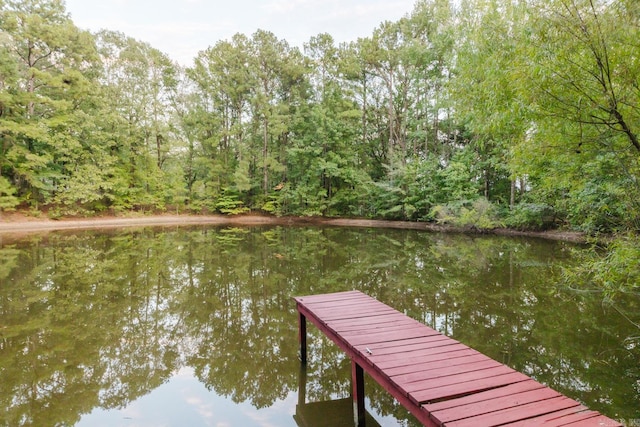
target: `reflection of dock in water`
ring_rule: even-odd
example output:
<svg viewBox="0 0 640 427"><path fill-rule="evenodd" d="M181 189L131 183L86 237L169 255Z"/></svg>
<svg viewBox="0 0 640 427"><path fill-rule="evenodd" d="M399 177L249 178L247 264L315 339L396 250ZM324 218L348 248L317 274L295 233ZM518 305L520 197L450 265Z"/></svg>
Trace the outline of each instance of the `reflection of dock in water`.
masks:
<svg viewBox="0 0 640 427"><path fill-rule="evenodd" d="M299 427L354 427L354 421L353 402L351 398L345 398L343 399L310 403L302 405L297 405L294 419ZM381 427L367 411L365 423L367 427Z"/></svg>
<svg viewBox="0 0 640 427"><path fill-rule="evenodd" d="M299 427L354 427L354 421L353 400L350 398L343 399L308 403L296 406L296 412L294 419ZM374 418L367 412L365 416L366 418L365 422L367 427L381 427Z"/></svg>
<svg viewBox="0 0 640 427"><path fill-rule="evenodd" d="M307 318L343 350L351 358L352 372L353 403L357 426L370 425L365 418L364 395L364 372L366 372L417 418L425 426L441 427L516 426L622 427L620 423L608 418L506 366L358 291L352 291L295 298L299 314L300 350L303 366L307 360L306 335Z"/></svg>
<svg viewBox="0 0 640 427"><path fill-rule="evenodd" d="M353 427L355 418L354 414L353 397L326 401L306 403L307 378L307 374L304 364L300 371L298 397L298 403L296 406L296 413L294 417L298 427ZM380 424L367 411L365 417L366 427L380 427Z"/></svg>

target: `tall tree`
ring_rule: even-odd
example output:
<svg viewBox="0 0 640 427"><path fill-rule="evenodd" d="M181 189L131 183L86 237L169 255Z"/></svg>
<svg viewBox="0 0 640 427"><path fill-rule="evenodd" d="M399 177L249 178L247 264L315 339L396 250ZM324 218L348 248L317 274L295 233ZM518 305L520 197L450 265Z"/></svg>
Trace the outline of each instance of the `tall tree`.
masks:
<svg viewBox="0 0 640 427"><path fill-rule="evenodd" d="M200 177L200 181L211 189L206 193L218 198L225 190L233 189L238 192L247 192L252 189L249 174L250 155L247 135L250 116L249 105L251 90L255 81L248 64L250 60L249 40L245 35L237 34L229 41L221 41L206 50L199 53L194 62L194 66L187 71L190 78L195 84L197 101L191 112L192 120L203 148L203 161L208 164L210 173Z"/></svg>
<svg viewBox="0 0 640 427"><path fill-rule="evenodd" d="M529 141L525 141L520 152L521 162L528 172L539 177L542 188L554 198L570 220L591 231L621 226L640 229L639 201L640 147L638 140L640 125L640 92L638 85L640 46L637 39L640 10L635 2L613 2L593 0L559 0L551 2L533 2L538 19L532 22L533 33L527 57L529 66L525 81L529 82L526 99L535 109L536 125Z"/></svg>
<svg viewBox="0 0 640 427"><path fill-rule="evenodd" d="M325 33L312 37L305 45L305 54L309 64L309 72L310 94L296 111L292 138L287 149L287 172L288 186L283 190L290 209L306 215L341 211L346 206L358 204L347 202L347 199L355 199L354 188L360 183L356 169L358 160L357 151L359 144L353 144L357 137L360 112L356 104L347 95L342 81L340 60L341 50L330 35ZM344 205L336 211L337 205Z"/></svg>
<svg viewBox="0 0 640 427"><path fill-rule="evenodd" d="M477 177L482 183L482 191L485 196L509 201L512 207L516 201L516 174L510 172L510 153L515 145L525 140L532 125L528 109L524 107L522 100L523 57L526 51L525 25L528 19L528 11L524 2L495 0L469 0L462 2L457 36L459 45L454 78L451 82L451 89L455 99L455 107L462 121L474 134L471 141L475 155ZM512 183L511 187L500 184L510 178Z"/></svg>
<svg viewBox="0 0 640 427"><path fill-rule="evenodd" d="M164 168L173 143L173 135L170 129L170 122L172 118L172 106L169 96L177 85L176 68L166 55L149 45L116 32L104 31L97 35L98 42L104 68L102 83L105 93L106 109L111 112L105 114L105 126L110 129L112 151L118 158L116 175L117 183L116 205L126 208L141 206L165 207L165 192L169 190Z"/></svg>
<svg viewBox="0 0 640 427"><path fill-rule="evenodd" d="M292 88L290 84L299 80L303 73L293 62L301 59L297 49L291 49L286 41L277 39L273 33L259 30L252 36L250 50L252 55L251 70L256 83L252 88L251 104L254 130L261 129L261 137L260 168L262 172L262 193L268 194L270 186L270 172L281 173L282 180L284 169L282 154L278 148L279 143L286 144L288 129L288 103ZM253 139L257 141L256 134Z"/></svg>
<svg viewBox="0 0 640 427"><path fill-rule="evenodd" d="M50 201L56 192L64 188L66 178L78 171L78 165L90 160L82 156L90 149L82 137L82 127L91 108L95 79L96 51L91 35L77 28L66 13L63 2L59 0L26 0L22 1L7 1L0 7L1 50L7 55L2 60L2 68L9 73L2 78L3 94L1 99L3 120L0 126L0 137L2 141L2 172L18 189L22 198L34 204Z"/></svg>

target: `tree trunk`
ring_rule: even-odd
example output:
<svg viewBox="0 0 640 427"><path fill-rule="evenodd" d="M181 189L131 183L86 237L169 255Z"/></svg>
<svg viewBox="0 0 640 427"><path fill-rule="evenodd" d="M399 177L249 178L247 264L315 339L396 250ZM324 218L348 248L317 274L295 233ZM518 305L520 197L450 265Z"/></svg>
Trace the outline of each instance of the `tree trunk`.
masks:
<svg viewBox="0 0 640 427"><path fill-rule="evenodd" d="M366 72L363 72L363 101L362 124L362 132L363 144L366 144L368 136L367 135L367 91Z"/></svg>
<svg viewBox="0 0 640 427"><path fill-rule="evenodd" d="M162 145L162 142L163 138L161 134L156 131L156 138L157 160L157 165L158 169L162 169L162 164L163 162L161 149Z"/></svg>
<svg viewBox="0 0 640 427"><path fill-rule="evenodd" d="M268 154L268 121L269 120L265 119L263 131L263 187L263 191L266 195L268 191L268 158L267 160Z"/></svg>
<svg viewBox="0 0 640 427"><path fill-rule="evenodd" d="M490 187L489 170L485 170L484 175L484 196L488 201L489 197Z"/></svg>
<svg viewBox="0 0 640 427"><path fill-rule="evenodd" d="M516 181L515 179L511 179L511 185L510 204L510 209L513 209L515 206L516 186Z"/></svg>

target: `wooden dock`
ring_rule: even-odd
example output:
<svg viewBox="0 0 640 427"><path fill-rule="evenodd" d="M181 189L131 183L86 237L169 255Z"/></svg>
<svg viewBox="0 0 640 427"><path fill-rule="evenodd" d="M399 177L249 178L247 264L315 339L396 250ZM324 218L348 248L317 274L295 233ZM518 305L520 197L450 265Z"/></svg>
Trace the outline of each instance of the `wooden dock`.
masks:
<svg viewBox="0 0 640 427"><path fill-rule="evenodd" d="M406 408L425 426L453 427L526 426L623 427L620 423L606 417L512 369L466 346L358 291L299 297L295 298L299 315L300 356L303 364L307 359L307 319L315 325L341 348L351 358L355 425L365 426L364 390L363 373L367 373Z"/></svg>

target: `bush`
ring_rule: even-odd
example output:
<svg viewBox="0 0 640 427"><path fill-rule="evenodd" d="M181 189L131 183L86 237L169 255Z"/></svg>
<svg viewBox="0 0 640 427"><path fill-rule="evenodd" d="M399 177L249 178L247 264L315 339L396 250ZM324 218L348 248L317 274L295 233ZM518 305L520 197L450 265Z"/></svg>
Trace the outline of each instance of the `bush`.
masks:
<svg viewBox="0 0 640 427"><path fill-rule="evenodd" d="M14 210L19 203L19 199L15 196L16 190L11 184L5 177L0 176L0 210L6 211L10 211Z"/></svg>
<svg viewBox="0 0 640 427"><path fill-rule="evenodd" d="M576 226L582 231L592 234L615 231L626 228L629 224L628 219L634 217L633 204L628 203L628 189L634 187L592 180L584 185L580 190L570 193L566 208L568 221Z"/></svg>
<svg viewBox="0 0 640 427"><path fill-rule="evenodd" d="M526 203L522 203L515 206L509 213L504 224L508 227L523 230L531 230L538 231L547 230L553 227L555 222L555 214L554 210L551 206L544 204Z"/></svg>
<svg viewBox="0 0 640 427"><path fill-rule="evenodd" d="M234 194L228 194L228 193L218 197L216 201L215 206L216 210L223 214L234 215L245 213L251 210L245 206L241 200L239 200L238 196Z"/></svg>
<svg viewBox="0 0 640 427"><path fill-rule="evenodd" d="M277 197L271 197L263 203L260 207L261 210L265 212L279 216L282 214L279 201Z"/></svg>
<svg viewBox="0 0 640 427"><path fill-rule="evenodd" d="M479 198L472 201L466 201L450 203L446 205L438 205L432 209L431 214L439 224L447 224L470 229L483 230L487 230L502 226L498 213L498 209L485 198Z"/></svg>

